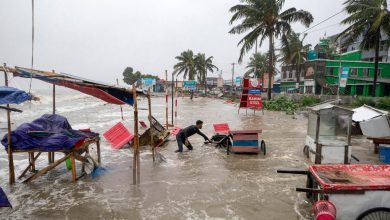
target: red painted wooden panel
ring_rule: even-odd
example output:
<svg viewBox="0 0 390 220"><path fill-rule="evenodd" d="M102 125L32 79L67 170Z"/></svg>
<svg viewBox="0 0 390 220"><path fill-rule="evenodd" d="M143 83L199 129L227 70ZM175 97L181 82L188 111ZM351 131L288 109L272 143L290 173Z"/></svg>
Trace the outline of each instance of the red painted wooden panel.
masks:
<svg viewBox="0 0 390 220"><path fill-rule="evenodd" d="M258 153L260 152L260 148L258 147L248 146L244 146L234 147L235 146L231 147L231 151L237 153Z"/></svg>
<svg viewBox="0 0 390 220"><path fill-rule="evenodd" d="M258 134L235 134L237 135L233 135L233 140L257 140L259 139Z"/></svg>

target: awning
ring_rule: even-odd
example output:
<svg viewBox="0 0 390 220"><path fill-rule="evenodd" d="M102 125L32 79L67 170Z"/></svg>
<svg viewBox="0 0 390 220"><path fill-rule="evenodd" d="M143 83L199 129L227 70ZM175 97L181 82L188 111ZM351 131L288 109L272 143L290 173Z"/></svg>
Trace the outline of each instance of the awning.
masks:
<svg viewBox="0 0 390 220"><path fill-rule="evenodd" d="M23 91L12 87L0 86L0 103L1 105L8 104L19 104L24 102L28 100L31 100L32 96L29 94Z"/></svg>
<svg viewBox="0 0 390 220"><path fill-rule="evenodd" d="M106 84L68 74L62 73L58 73L28 69L26 68L16 67L16 69L14 72L14 76L26 78L32 78L37 79L56 85L62 86L79 91L86 94L93 96L104 101L108 103L120 105L125 104L133 105L133 96L132 91L125 88ZM143 94L142 91L137 91L137 93Z"/></svg>

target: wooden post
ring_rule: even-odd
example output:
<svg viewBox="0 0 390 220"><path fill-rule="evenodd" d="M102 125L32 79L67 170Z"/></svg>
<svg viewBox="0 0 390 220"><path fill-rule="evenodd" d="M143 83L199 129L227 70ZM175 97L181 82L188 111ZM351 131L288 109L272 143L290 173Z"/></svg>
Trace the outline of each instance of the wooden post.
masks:
<svg viewBox="0 0 390 220"><path fill-rule="evenodd" d="M344 161L345 164L349 164L349 158L348 153L349 155L349 149L351 146L351 135L352 119L352 115L349 116L347 131L347 145L345 150Z"/></svg>
<svg viewBox="0 0 390 220"><path fill-rule="evenodd" d="M120 104L120 108L122 121L124 120L123 111L123 109L121 105ZM119 81L117 77L116 82L117 80L117 84L119 87Z"/></svg>
<svg viewBox="0 0 390 220"><path fill-rule="evenodd" d="M52 91L52 114L55 115L56 113L56 86L57 85L53 84ZM49 164L54 162L54 154L56 153L52 152L48 152L48 162ZM56 71L52 70L53 74L55 74L55 72Z"/></svg>
<svg viewBox="0 0 390 220"><path fill-rule="evenodd" d="M171 96L172 96L171 99L171 121L173 127L174 124L174 85L175 87L174 83L175 85L174 80L174 74L172 71L172 77Z"/></svg>
<svg viewBox="0 0 390 220"><path fill-rule="evenodd" d="M316 164L321 164L322 154L322 146L319 142L320 130L320 115L321 114L317 113L316 131L316 137L315 142L316 146L315 163Z"/></svg>
<svg viewBox="0 0 390 220"><path fill-rule="evenodd" d="M155 148L153 136L152 129L152 118L151 101L151 92L149 87L148 92L148 103L149 115L148 117L150 126L149 126L150 128L149 129L151 141L151 146L153 161L154 164L155 162Z"/></svg>
<svg viewBox="0 0 390 220"><path fill-rule="evenodd" d="M165 70L166 78L166 128L167 130L169 126L167 125L169 124L168 117L168 75L167 70Z"/></svg>
<svg viewBox="0 0 390 220"><path fill-rule="evenodd" d="M16 184L15 183L15 175L13 159L13 154L11 142L11 117L10 112L11 111L7 110L7 132L8 148L7 148L9 167L9 181L10 185ZM6 63L4 63L3 69L5 80L5 86L8 87L8 77L6 69ZM5 105L9 108L9 104Z"/></svg>
<svg viewBox="0 0 390 220"><path fill-rule="evenodd" d="M133 167L133 185L140 184L140 168L139 153L139 149L138 122L138 118L137 99L137 95L135 86L133 86L133 91L132 89L133 94L134 104L133 103L134 111L134 142L133 146L134 150Z"/></svg>

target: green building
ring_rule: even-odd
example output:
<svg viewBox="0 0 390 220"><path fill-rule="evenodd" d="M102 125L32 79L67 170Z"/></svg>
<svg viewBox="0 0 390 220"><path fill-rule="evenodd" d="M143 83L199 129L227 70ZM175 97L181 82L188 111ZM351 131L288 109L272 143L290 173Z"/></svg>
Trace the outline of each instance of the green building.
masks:
<svg viewBox="0 0 390 220"><path fill-rule="evenodd" d="M339 75L343 67L349 67L349 74L346 88L339 88L339 95L347 95L370 96L372 91L374 74L374 62L370 62L362 61L362 52L354 50L340 55L334 55L332 59L319 59L318 56L306 61L300 68L299 78L299 85L297 81L298 76L296 73L298 68L291 66L282 66L281 87L281 91L286 93L297 92L304 94L313 94L336 95L338 89ZM377 82L376 96L380 97L385 96L390 96L390 63L379 63L379 70Z"/></svg>

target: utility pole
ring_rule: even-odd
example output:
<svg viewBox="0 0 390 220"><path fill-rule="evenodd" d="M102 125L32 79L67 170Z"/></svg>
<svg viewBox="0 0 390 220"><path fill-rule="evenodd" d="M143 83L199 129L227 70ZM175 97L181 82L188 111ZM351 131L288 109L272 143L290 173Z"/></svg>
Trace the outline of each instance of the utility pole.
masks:
<svg viewBox="0 0 390 220"><path fill-rule="evenodd" d="M232 96L233 95L233 91L234 79L234 68L236 63L232 63L232 79L231 92Z"/></svg>

